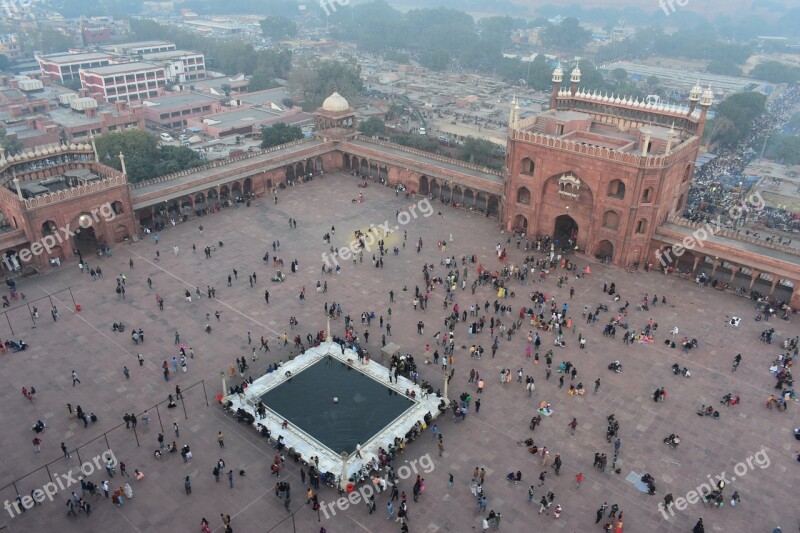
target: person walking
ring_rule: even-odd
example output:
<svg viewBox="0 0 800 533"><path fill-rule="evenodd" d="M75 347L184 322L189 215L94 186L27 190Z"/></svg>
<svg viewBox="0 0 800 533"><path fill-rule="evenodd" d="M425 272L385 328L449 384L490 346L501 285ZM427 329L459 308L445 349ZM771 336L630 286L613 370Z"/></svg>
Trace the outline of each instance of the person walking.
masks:
<svg viewBox="0 0 800 533"><path fill-rule="evenodd" d="M575 435L576 434L577 422L576 418L573 417L572 421L567 425L570 429L571 435Z"/></svg>
<svg viewBox="0 0 800 533"><path fill-rule="evenodd" d="M229 482L230 487L232 490L233 486L233 471L232 469L227 472L227 475Z"/></svg>
<svg viewBox="0 0 800 533"><path fill-rule="evenodd" d="M190 476L186 475L184 483L185 491L186 495L191 495L192 491L191 487L191 483Z"/></svg>
<svg viewBox="0 0 800 533"><path fill-rule="evenodd" d="M64 458L68 459L72 457L71 456L64 442L62 442L61 445L61 449L64 455Z"/></svg>
<svg viewBox="0 0 800 533"><path fill-rule="evenodd" d="M72 370L71 374L72 380L72 386L74 387L76 383L80 384L81 382L75 370Z"/></svg>
<svg viewBox="0 0 800 533"><path fill-rule="evenodd" d="M224 448L224 436L222 432L220 430L217 437L217 438L219 445L222 448Z"/></svg>
<svg viewBox="0 0 800 533"><path fill-rule="evenodd" d="M582 472L579 472L576 476L576 487L578 490L581 486L583 482L584 478Z"/></svg>
<svg viewBox="0 0 800 533"><path fill-rule="evenodd" d="M129 370L127 366L124 366L123 369L123 373L127 381L128 380L130 379Z"/></svg>

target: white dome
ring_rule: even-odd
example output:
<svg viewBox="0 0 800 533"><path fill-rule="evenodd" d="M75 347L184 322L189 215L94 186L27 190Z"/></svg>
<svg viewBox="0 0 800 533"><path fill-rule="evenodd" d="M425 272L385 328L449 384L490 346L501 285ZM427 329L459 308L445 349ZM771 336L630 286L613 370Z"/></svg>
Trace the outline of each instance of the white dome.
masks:
<svg viewBox="0 0 800 533"><path fill-rule="evenodd" d="M345 111L350 108L349 104L345 98L341 96L338 92L335 92L323 101L322 109L326 111L337 112Z"/></svg>

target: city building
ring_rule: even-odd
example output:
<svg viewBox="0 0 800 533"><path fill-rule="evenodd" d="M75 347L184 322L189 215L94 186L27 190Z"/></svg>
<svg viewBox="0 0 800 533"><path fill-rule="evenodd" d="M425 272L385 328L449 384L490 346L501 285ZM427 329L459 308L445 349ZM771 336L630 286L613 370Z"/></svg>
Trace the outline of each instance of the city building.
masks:
<svg viewBox="0 0 800 533"><path fill-rule="evenodd" d="M171 51L177 49L176 44L168 41L152 40L148 41L133 42L109 45L101 48L105 52L121 55L130 56L136 56L140 55Z"/></svg>
<svg viewBox="0 0 800 533"><path fill-rule="evenodd" d="M255 134L260 134L261 127L267 127L277 122L282 122L292 126L305 127L314 124L314 115L304 112L301 108L297 107L282 111L257 107L239 107L215 113L207 114L187 120L187 126L203 132L208 136L214 138L220 138L233 135L248 136Z"/></svg>
<svg viewBox="0 0 800 533"><path fill-rule="evenodd" d="M185 83L205 79L206 75L205 64L205 58L203 53L183 50L170 50L170 51L151 53L142 55L142 59L147 62L163 66L168 80L179 83Z"/></svg>
<svg viewBox="0 0 800 533"><path fill-rule="evenodd" d="M150 63L142 62L131 62L81 70L80 75L82 86L91 96L107 102L124 101L136 101L159 96L166 84L166 75L164 67Z"/></svg>
<svg viewBox="0 0 800 533"><path fill-rule="evenodd" d="M11 62L19 61L25 57L19 38L18 34L14 33L6 34L0 35L0 55L5 55Z"/></svg>
<svg viewBox="0 0 800 533"><path fill-rule="evenodd" d="M558 67L554 72L550 111L520 120L518 104L513 102L509 118L506 170L500 171L362 136L357 133L355 112L341 95L332 94L315 113L315 136L129 186L123 153L99 156L91 143L38 147L21 154L0 156L0 251L8 261L1 262L5 271L43 270L73 257L73 251L138 239L139 227L167 224L176 217L189 217L202 210L219 208L225 200L247 194L268 194L275 187L300 178L340 170L405 189L453 208L464 208L492 219L505 231L554 237L564 247L623 266L657 257L690 238L698 225L677 217L688 193L708 110L713 101L713 93L696 85L690 90L688 106L650 104L621 97L604 96L580 89L581 73L577 68L570 73L569 86L562 86L563 74ZM679 258L688 277L702 271L714 279L730 279L730 288L749 287L800 308L800 249L722 230ZM252 107L189 120L217 133L244 134L256 127L265 111ZM114 206L115 219L102 221L78 237L67 238L37 256L29 253L33 243L44 241L54 228L75 225L103 203ZM98 161L119 158L121 173Z"/></svg>
<svg viewBox="0 0 800 533"><path fill-rule="evenodd" d="M195 118L207 114L211 114L219 112L221 108L218 99L208 96L191 92L175 93L143 101L145 119L147 124L156 127L166 129L174 129L185 128L189 119Z"/></svg>
<svg viewBox="0 0 800 533"><path fill-rule="evenodd" d="M38 56L37 59L42 74L61 81L62 82L81 79L81 70L107 66L111 64L113 56L107 53L95 52L90 52L86 53L79 53L73 54L67 53Z"/></svg>

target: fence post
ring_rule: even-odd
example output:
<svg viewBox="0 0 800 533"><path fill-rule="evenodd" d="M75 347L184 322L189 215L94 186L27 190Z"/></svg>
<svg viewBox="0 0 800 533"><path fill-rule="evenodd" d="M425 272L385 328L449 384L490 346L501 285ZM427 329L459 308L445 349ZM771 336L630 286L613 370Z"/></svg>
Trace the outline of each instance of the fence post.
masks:
<svg viewBox="0 0 800 533"><path fill-rule="evenodd" d="M186 411L185 403L183 397L183 395L181 395L180 400L181 398L182 406L184 411L185 419L188 419L188 415Z"/></svg>
<svg viewBox="0 0 800 533"><path fill-rule="evenodd" d="M163 434L164 432L163 424L162 420L160 416L160 410L159 412L158 404L155 405L155 406L161 429L161 433Z"/></svg>

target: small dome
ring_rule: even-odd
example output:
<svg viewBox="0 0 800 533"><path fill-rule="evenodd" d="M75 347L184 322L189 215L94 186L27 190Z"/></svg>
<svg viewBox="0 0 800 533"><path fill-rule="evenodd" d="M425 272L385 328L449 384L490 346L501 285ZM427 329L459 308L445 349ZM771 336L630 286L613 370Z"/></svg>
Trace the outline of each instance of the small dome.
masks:
<svg viewBox="0 0 800 533"><path fill-rule="evenodd" d="M31 159L35 157L36 157L33 151L29 151L26 155L27 158Z"/></svg>
<svg viewBox="0 0 800 533"><path fill-rule="evenodd" d="M332 95L325 99L322 105L322 109L326 111L337 112L345 111L350 108L349 104L345 98L341 96L338 92L334 92Z"/></svg>
<svg viewBox="0 0 800 533"><path fill-rule="evenodd" d="M8 162L10 163L14 163L15 161L15 157L13 156L9 156L7 159Z"/></svg>
<svg viewBox="0 0 800 533"><path fill-rule="evenodd" d="M52 155L56 153L56 148L52 146L51 146L48 151L49 154Z"/></svg>
<svg viewBox="0 0 800 533"><path fill-rule="evenodd" d="M34 150L34 155L35 157L39 157L43 155L41 151L38 148Z"/></svg>
<svg viewBox="0 0 800 533"><path fill-rule="evenodd" d="M69 148L66 144L62 144L60 148L61 152L66 152L70 149Z"/></svg>

